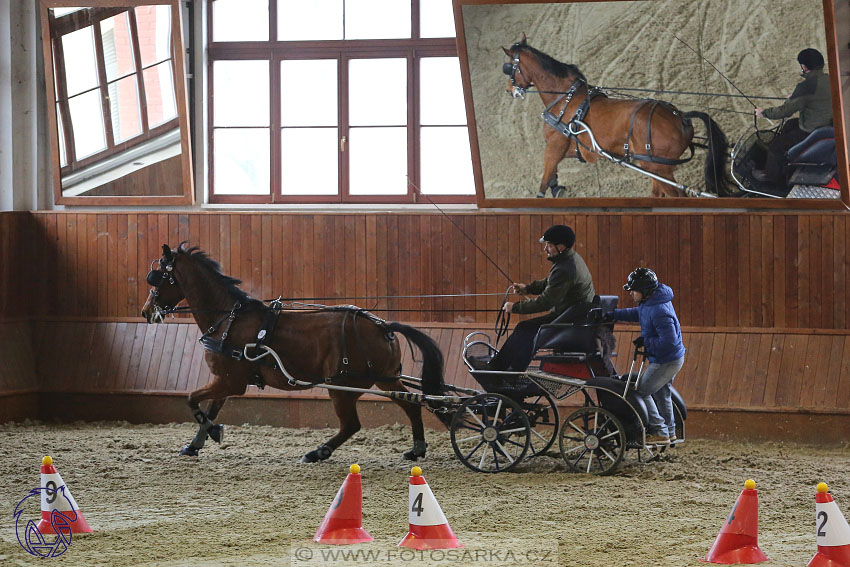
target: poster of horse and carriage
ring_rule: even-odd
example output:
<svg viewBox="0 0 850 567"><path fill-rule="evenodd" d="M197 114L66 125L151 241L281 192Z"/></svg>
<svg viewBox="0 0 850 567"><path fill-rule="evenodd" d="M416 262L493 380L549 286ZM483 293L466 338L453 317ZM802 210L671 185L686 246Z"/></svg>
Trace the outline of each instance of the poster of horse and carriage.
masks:
<svg viewBox="0 0 850 567"><path fill-rule="evenodd" d="M841 199L834 135L831 130L816 149L789 163L786 184L766 185L753 178L751 171L764 165L766 147L782 121L754 117L754 109L782 105L800 80L797 52L810 47L828 54L824 4L819 0L769 2L718 0L695 2L689 0L574 2L493 2L489 0L461 0L455 4L463 72L467 81L473 150L480 157L479 195L495 205L502 199L689 197L705 198L728 197ZM841 115L840 105L834 101L834 116Z"/></svg>

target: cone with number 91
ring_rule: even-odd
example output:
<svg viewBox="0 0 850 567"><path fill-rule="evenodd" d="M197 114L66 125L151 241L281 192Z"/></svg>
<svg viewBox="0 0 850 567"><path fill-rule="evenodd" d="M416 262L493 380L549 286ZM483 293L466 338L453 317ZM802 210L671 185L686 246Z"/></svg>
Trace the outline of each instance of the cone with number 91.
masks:
<svg viewBox="0 0 850 567"><path fill-rule="evenodd" d="M409 532L398 545L419 550L430 549L445 549L462 547L447 521L429 486L422 475L420 467L416 466L412 468L409 483Z"/></svg>
<svg viewBox="0 0 850 567"><path fill-rule="evenodd" d="M828 489L827 483L819 483L817 487L816 502L816 520L817 552L807 565L807 567L850 567L850 526L839 509Z"/></svg>
<svg viewBox="0 0 850 567"><path fill-rule="evenodd" d="M713 563L730 564L750 564L767 561L767 557L760 549L757 542L758 532L758 496L754 480L748 479L745 483L745 488L741 493L704 561Z"/></svg>

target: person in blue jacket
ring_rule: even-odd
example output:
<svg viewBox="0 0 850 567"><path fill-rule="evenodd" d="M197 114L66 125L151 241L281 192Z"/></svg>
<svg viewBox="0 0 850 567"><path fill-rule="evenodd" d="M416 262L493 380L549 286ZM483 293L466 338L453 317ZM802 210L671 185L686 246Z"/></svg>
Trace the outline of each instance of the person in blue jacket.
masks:
<svg viewBox="0 0 850 567"><path fill-rule="evenodd" d="M648 411L649 420L646 440L648 444L667 444L676 440L675 421L671 396L671 383L682 367L686 350L682 341L681 328L672 303L673 293L671 288L659 282L655 273L647 268L639 267L629 274L627 281L623 288L630 293L637 307L614 310L610 316L613 320L639 322L642 334L633 342L638 347L644 347L650 363L637 386L637 394L643 399Z"/></svg>

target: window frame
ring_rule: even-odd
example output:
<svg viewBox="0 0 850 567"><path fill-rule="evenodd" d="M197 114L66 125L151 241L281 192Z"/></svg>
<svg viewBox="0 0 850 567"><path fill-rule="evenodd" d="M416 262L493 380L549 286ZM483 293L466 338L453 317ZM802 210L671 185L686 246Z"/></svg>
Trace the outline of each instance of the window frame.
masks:
<svg viewBox="0 0 850 567"><path fill-rule="evenodd" d="M477 202L475 192L463 195L428 194L420 196L413 186L421 187L421 152L419 114L419 62L424 57L459 57L455 38L419 38L419 0L411 0L411 39L277 41L277 0L269 0L269 41L237 41L215 42L213 35L213 1L207 2L207 102L209 110L207 114L208 174L208 204L375 204L455 203L468 204ZM395 195L351 195L349 191L349 152L338 150L338 180L337 193L332 195L283 195L281 188L282 179L281 158L281 91L280 76L281 60L336 59L338 84L337 110L338 122L338 142L344 135L347 145L350 141L348 118L348 62L353 59L370 59L375 58L405 58L407 62L407 173L410 180L406 193ZM216 194L214 164L214 62L223 60L268 60L270 76L270 193L262 195Z"/></svg>

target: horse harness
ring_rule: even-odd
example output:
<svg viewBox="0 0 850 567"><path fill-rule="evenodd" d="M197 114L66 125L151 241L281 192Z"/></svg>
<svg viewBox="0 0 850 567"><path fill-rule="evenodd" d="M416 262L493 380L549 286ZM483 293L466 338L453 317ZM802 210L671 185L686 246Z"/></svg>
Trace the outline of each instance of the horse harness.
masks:
<svg viewBox="0 0 850 567"><path fill-rule="evenodd" d="M582 128L591 129L583 122L589 111L592 100L598 97L608 97L601 89L587 84L583 79L576 79L568 90L547 106L541 116L545 123L566 137L575 141L575 157L582 163L586 162L581 153L580 147L595 154L595 149L581 142L577 135L583 132ZM652 155L651 140L651 132L652 118L655 111L659 106L667 109L678 117L680 112L671 104L660 100L647 99L635 108L631 116L629 129L624 146L624 154L615 161L622 162L629 162L633 159L640 161L670 165L678 165L690 161L694 155L694 146L689 144L690 154L687 158L679 159L671 159ZM629 141L632 136L638 113L645 105L650 105L647 121L647 130L645 148L646 154L631 154ZM587 86L587 93L574 114L568 121L563 121L566 111L575 94L583 86ZM563 101L563 106L556 116L551 110ZM575 130L574 126L580 126L579 130Z"/></svg>

